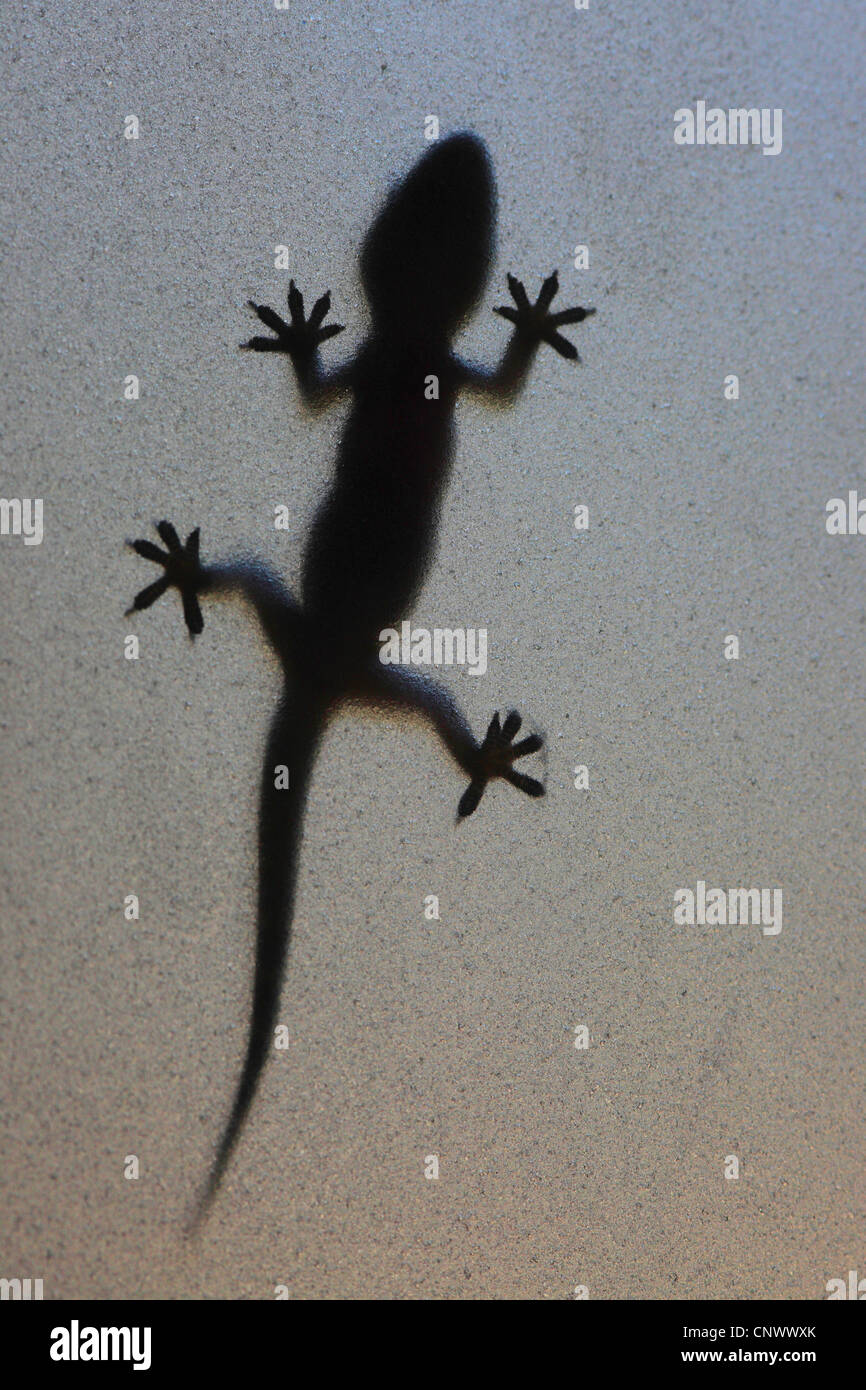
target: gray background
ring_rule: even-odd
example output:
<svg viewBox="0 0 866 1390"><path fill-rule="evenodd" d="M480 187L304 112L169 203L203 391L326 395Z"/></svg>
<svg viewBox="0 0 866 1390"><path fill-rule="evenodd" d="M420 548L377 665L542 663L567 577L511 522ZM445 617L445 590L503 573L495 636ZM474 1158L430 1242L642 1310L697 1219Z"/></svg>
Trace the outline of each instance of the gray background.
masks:
<svg viewBox="0 0 866 1390"><path fill-rule="evenodd" d="M3 495L45 498L44 544L2 537L2 1275L44 1277L46 1297L270 1297L280 1281L296 1296L567 1298L579 1282L596 1298L822 1297L826 1280L866 1266L862 1218L863 538L825 535L826 499L864 483L862 436L862 6L852 3L601 3L423 0L397 4L97 3L16 7L4 28ZM342 415L306 416L284 361L238 354L250 294L279 307L290 277L274 268L274 245L292 247L292 272L307 294L330 287L345 334L325 351L336 362L360 340L365 322L355 254L386 185L423 153L425 114L488 141L500 186L499 260L462 348L492 362L507 330L490 312L513 269L533 288L558 264L564 303L596 303L597 318L576 331L583 367L541 351L528 390L510 413L465 400L436 561L413 619L489 628L489 674L447 673L476 730L513 703L547 735L548 798L537 804L498 784L462 828L453 819L463 781L426 730L349 708L333 724L315 774L304 842L294 944L281 1007L292 1047L273 1058L219 1201L198 1245L179 1234L210 1160L238 1076L251 980L257 778L278 673L245 611L209 604L204 635L191 650L174 595L134 621L122 612L151 570L122 546L160 516L201 528L206 556L256 549L296 582L302 537L333 462ZM697 100L784 108L784 150L675 147L672 112ZM752 927L674 927L673 892L701 878L721 886L782 887L786 921L775 939ZM575 503L590 504L590 533L573 535ZM289 505L293 531L273 530L273 506ZM723 401L723 376L740 374L741 400ZM741 661L722 659L724 634L740 635ZM141 922L123 920L126 893L141 896ZM441 922L424 922L425 894L440 895ZM140 375L141 400L121 399L125 374ZM571 268L574 244L590 245L590 270ZM128 631L142 638L138 663L122 659ZM425 1154L440 1155L440 1181L424 1181ZM590 792L573 789L575 764L590 766ZM141 1180L123 1180L126 1154L140 1156ZM726 1154L741 1157L740 1181L724 1181ZM578 1022L592 1031L587 1053L571 1045ZM128 113L142 121L137 143L121 134Z"/></svg>

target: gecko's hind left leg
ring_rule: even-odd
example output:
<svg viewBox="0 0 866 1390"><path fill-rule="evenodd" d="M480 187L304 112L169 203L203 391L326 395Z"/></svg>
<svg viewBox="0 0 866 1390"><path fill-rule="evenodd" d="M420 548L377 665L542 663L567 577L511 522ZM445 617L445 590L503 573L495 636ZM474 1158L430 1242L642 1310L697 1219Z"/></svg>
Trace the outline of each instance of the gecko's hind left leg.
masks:
<svg viewBox="0 0 866 1390"><path fill-rule="evenodd" d="M167 520L157 523L158 532L166 548L165 552L145 538L128 543L139 555L159 565L164 571L162 576L137 594L128 612L149 608L168 588L176 587L181 595L185 620L192 638L203 631L203 619L199 603L199 595L240 593L256 612L264 632L288 671L303 657L306 633L301 607L279 576L262 561L248 557L207 565L201 563L199 551L199 528L195 529L182 546L175 529Z"/></svg>
<svg viewBox="0 0 866 1390"><path fill-rule="evenodd" d="M458 816L463 819L475 811L490 780L499 776L534 798L543 795L544 787L539 781L516 770L513 765L515 761L540 749L544 742L536 732L517 743L513 742L522 722L519 714L512 710L501 724L498 712L493 716L483 741L478 743L450 691L425 675L403 667L382 665L378 663L368 669L362 694L379 705L405 709L423 715L431 722L470 782L459 803Z"/></svg>

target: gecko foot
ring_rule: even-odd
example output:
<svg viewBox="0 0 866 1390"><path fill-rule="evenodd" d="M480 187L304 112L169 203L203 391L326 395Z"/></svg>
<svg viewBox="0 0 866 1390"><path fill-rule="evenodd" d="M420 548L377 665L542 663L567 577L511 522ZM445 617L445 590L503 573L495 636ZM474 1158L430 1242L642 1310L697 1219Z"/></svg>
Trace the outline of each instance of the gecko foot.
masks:
<svg viewBox="0 0 866 1390"><path fill-rule="evenodd" d="M523 283L510 273L507 278L510 291L516 306L500 306L493 311L513 323L518 335L535 343L546 342L565 358L579 361L579 354L573 344L557 331L560 327L581 322L595 313L595 309L577 307L549 313L550 306L559 288L558 274L555 270L543 283L535 305L530 303Z"/></svg>
<svg viewBox="0 0 866 1390"><path fill-rule="evenodd" d="M522 723L521 716L515 711L511 711L501 726L498 712L494 714L478 753L478 769L459 803L458 816L464 818L472 814L477 807L489 780L500 776L530 796L539 797L544 794L544 786L535 779L514 769L514 761L542 748L543 740L539 734L532 734L515 744L513 740Z"/></svg>
<svg viewBox="0 0 866 1390"><path fill-rule="evenodd" d="M164 520L158 523L156 528L168 551L163 551L149 540L141 539L130 542L131 547L141 556L163 567L164 574L136 595L127 613L148 608L170 587L178 588L182 600L184 616L190 634L194 637L203 631L203 619L197 596L204 583L204 574L199 557L199 527L191 532L183 546L171 522Z"/></svg>
<svg viewBox="0 0 866 1390"><path fill-rule="evenodd" d="M305 318L303 297L291 279L288 300L291 322L287 323L280 315L266 306L257 304L252 300L248 303L258 317L276 336L272 338L256 336L240 346L254 351L285 352L296 358L310 357L321 343L342 331L344 326L336 324L322 324L330 309L330 291L317 298L309 317Z"/></svg>

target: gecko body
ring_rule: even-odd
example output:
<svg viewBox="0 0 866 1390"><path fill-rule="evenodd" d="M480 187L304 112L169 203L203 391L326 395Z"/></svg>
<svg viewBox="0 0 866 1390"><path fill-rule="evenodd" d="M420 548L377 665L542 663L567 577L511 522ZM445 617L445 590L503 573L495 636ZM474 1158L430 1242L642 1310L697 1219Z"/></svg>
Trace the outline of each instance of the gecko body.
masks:
<svg viewBox="0 0 866 1390"><path fill-rule="evenodd" d="M453 337L479 298L489 274L495 231L495 185L486 147L474 134L462 133L438 142L389 193L365 240L359 264L371 319L369 335L351 362L326 374L320 361L319 345L342 330L327 321L331 296L323 294L306 316L302 296L291 281L288 322L264 305L250 305L273 336L256 336L243 346L249 350L289 355L304 399L315 408L350 391L354 398L341 439L332 484L315 516L304 549L299 600L265 564L243 558L205 566L200 560L198 529L183 544L168 521L157 524L165 551L146 539L131 542L137 553L163 567L163 575L134 598L133 609L148 608L167 588L178 588L190 635L203 631L200 595L238 592L251 604L283 666L284 686L265 750L260 796L257 941L250 1029L240 1082L195 1219L200 1221L218 1187L251 1104L272 1040L289 943L304 807L319 742L332 712L347 698L419 714L431 722L470 782L457 807L461 819L474 812L489 781L501 777L533 797L543 794L543 785L513 765L543 745L537 733L515 742L521 719L516 712L493 717L483 740L477 740L448 690L419 671L380 662L379 635L410 611L433 555L440 504L452 459L454 407L460 390L475 390L503 403L515 397L540 343L547 342L566 358L577 359L577 351L558 329L586 318L593 309L549 310L558 287L555 273L547 278L534 305L517 279L508 276L514 305L496 309L514 328L499 366L488 371L461 361L452 350ZM289 786L277 785L276 768L289 769Z"/></svg>

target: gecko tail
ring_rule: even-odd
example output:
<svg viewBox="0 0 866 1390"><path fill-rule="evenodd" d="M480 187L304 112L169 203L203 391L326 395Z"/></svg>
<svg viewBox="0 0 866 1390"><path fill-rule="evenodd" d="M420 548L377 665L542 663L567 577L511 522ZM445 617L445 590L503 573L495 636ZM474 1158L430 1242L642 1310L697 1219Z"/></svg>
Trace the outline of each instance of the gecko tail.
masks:
<svg viewBox="0 0 866 1390"><path fill-rule="evenodd" d="M209 1176L187 1229L189 1235L195 1234L207 1216L236 1145L254 1097L273 1042L284 972L290 944L292 919L303 818L309 782L323 725L323 709L306 691L285 695L276 713L270 733L263 766L259 818L259 865L257 931L252 1009L244 1063L229 1116Z"/></svg>

